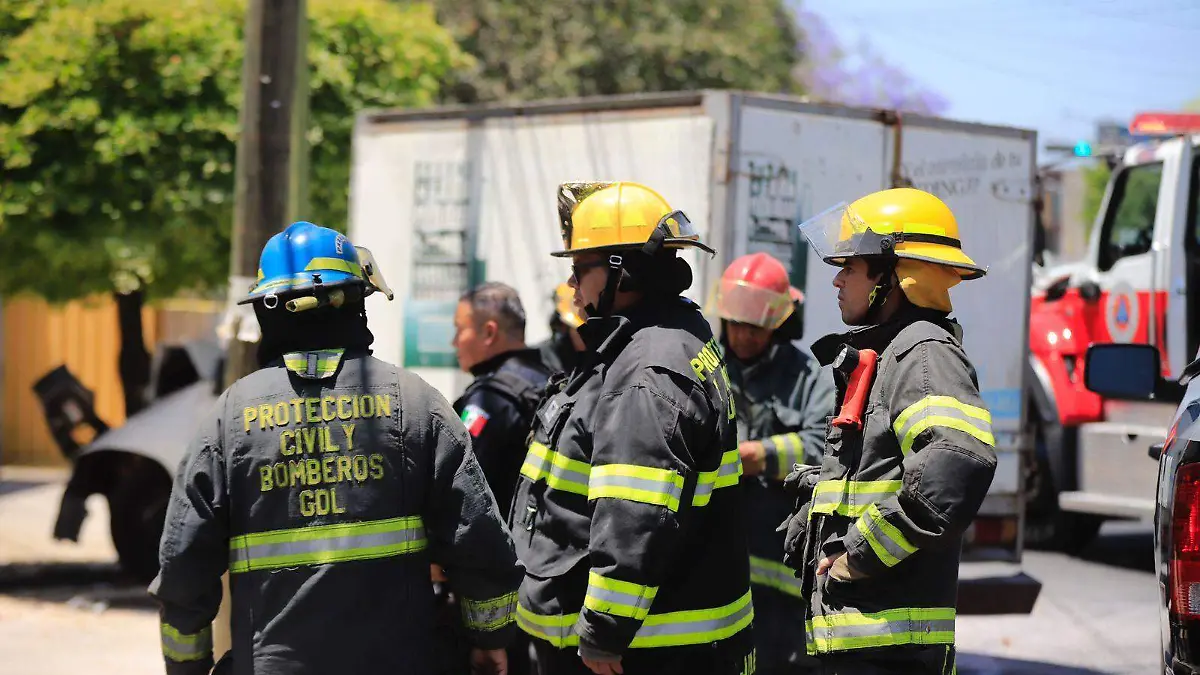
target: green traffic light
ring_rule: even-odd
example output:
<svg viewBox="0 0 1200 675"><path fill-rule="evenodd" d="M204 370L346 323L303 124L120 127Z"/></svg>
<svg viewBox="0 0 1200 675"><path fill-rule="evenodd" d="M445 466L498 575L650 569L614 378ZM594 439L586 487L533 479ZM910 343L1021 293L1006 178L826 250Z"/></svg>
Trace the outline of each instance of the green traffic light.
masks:
<svg viewBox="0 0 1200 675"><path fill-rule="evenodd" d="M1092 148L1089 142L1081 141L1074 146L1074 155L1080 157L1088 157L1092 155Z"/></svg>

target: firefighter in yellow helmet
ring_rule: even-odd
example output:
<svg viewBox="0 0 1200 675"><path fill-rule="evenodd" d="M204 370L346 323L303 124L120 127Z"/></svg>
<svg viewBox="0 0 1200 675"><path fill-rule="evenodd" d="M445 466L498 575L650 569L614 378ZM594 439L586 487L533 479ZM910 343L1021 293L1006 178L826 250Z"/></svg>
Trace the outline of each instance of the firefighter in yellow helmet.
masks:
<svg viewBox="0 0 1200 675"><path fill-rule="evenodd" d="M750 675L754 667L751 628L753 613L739 479L741 471L729 382L716 341L698 306L679 295L691 285L691 269L677 252L690 246L711 252L686 217L652 189L632 182L564 184L557 196L564 250L553 255L572 258L574 306L587 312L579 332L588 350L580 366L550 389L536 419L509 521L527 574L519 592L518 625L533 638L541 675L714 673Z"/></svg>
<svg viewBox="0 0 1200 675"><path fill-rule="evenodd" d="M541 354L542 361L552 372L569 374L579 362L586 348L577 330L584 322L584 311L574 306L574 291L568 283L562 283L556 289L552 299L555 307L550 320L551 337L536 347Z"/></svg>
<svg viewBox="0 0 1200 675"><path fill-rule="evenodd" d="M784 482L802 505L786 523L785 561L797 570L807 602L808 648L830 673L950 673L954 671L954 629L960 542L988 491L996 465L990 415L980 396L976 375L961 345L961 328L948 315L952 308L948 290L963 280L983 277L984 270L963 252L957 222L951 210L935 196L909 187L872 193L848 205L841 204L800 225L801 232L827 263L842 267L834 280L844 323L859 328L815 341L812 352L824 364L833 364L839 409L830 424L821 465L800 467Z"/></svg>

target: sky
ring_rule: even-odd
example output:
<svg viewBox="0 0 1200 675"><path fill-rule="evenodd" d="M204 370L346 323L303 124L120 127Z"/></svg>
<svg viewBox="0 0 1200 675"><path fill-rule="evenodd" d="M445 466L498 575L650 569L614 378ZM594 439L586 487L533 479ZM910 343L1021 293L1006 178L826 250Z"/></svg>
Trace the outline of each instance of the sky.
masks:
<svg viewBox="0 0 1200 675"><path fill-rule="evenodd" d="M950 118L1037 129L1040 143L1071 143L1093 137L1096 119L1113 119L1126 124L1138 110L1179 110L1186 102L1200 99L1200 0L791 0L792 7L820 15L848 52L863 44L887 63L905 72L917 85L941 95L948 105L943 114Z"/></svg>

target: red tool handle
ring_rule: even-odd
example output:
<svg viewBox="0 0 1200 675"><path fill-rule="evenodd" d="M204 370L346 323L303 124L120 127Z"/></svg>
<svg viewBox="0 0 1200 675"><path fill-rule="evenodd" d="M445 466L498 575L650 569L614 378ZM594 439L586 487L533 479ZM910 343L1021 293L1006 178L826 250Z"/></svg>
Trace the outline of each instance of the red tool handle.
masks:
<svg viewBox="0 0 1200 675"><path fill-rule="evenodd" d="M838 415L832 422L836 427L862 429L862 415L865 409L875 373L878 356L877 352L868 349L858 350L858 362L848 380L846 393Z"/></svg>

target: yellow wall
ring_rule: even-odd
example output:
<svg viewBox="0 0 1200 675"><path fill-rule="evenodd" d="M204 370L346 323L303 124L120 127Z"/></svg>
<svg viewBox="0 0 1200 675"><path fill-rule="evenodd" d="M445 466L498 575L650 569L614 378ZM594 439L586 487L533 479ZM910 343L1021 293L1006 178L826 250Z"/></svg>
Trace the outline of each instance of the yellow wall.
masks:
<svg viewBox="0 0 1200 675"><path fill-rule="evenodd" d="M3 383L0 424L0 464L65 465L65 461L49 432L41 406L32 389L33 384L49 371L63 363L95 396L97 414L107 423L114 426L123 421L123 395L118 374L119 334L115 302L109 297L99 296L88 301L74 302L64 306L51 306L40 300L24 298L3 300L2 379ZM149 348L157 342L157 311L147 307L143 312L145 336Z"/></svg>

